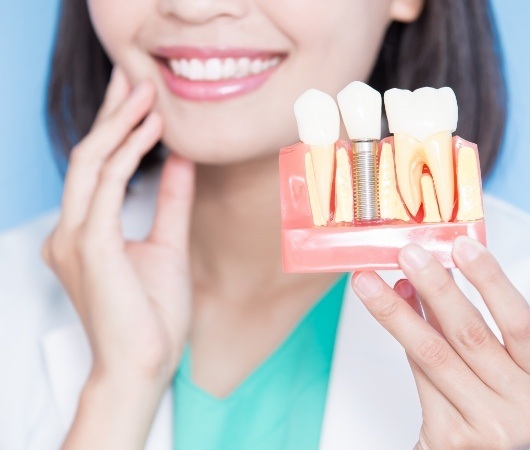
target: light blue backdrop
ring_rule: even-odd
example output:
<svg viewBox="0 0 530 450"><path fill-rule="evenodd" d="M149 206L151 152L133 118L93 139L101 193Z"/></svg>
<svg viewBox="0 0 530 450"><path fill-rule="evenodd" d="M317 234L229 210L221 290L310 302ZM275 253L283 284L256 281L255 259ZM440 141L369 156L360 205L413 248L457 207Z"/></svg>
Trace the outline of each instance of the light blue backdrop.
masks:
<svg viewBox="0 0 530 450"><path fill-rule="evenodd" d="M58 0L0 0L0 7L0 110L0 231L20 224L60 203L61 178L53 162L51 148L45 131L44 104L44 91L58 4ZM486 189L530 212L530 174L530 103L530 52L527 47L530 40L530 28L527 23L530 16L530 0L494 0L493 4L504 49L506 71L510 90L509 124L502 155L493 175L486 183Z"/></svg>

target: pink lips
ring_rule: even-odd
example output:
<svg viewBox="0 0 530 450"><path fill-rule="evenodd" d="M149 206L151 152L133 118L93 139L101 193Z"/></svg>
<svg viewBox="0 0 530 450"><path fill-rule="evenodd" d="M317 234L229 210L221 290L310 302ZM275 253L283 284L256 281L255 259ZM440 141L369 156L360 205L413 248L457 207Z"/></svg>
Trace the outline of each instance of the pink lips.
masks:
<svg viewBox="0 0 530 450"><path fill-rule="evenodd" d="M270 68L258 74L246 76L241 78L232 78L213 81L197 80L190 80L174 74L168 65L168 59L194 59L205 60L211 58L223 59L228 58L270 59L276 56L283 56L280 52L259 51L248 49L235 48L187 47L167 47L157 49L155 54L158 60L162 75L168 87L173 94L184 99L199 101L217 101L248 93L257 89L266 82L279 65Z"/></svg>

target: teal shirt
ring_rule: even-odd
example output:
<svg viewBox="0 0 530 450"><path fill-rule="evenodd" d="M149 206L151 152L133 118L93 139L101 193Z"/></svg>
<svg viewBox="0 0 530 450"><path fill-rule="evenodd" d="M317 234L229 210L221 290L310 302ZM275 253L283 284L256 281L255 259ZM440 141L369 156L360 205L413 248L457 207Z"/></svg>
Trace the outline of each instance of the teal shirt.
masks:
<svg viewBox="0 0 530 450"><path fill-rule="evenodd" d="M226 398L216 398L192 383L190 355L187 350L174 380L174 449L182 450L309 450L318 448L336 332L347 276L343 275L305 315L284 342L233 391Z"/></svg>

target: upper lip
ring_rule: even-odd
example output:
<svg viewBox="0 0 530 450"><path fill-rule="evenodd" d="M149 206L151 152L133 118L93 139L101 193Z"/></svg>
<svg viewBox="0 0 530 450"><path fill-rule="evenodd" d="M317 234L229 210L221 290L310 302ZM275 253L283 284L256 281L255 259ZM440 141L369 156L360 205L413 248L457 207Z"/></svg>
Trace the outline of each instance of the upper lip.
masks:
<svg viewBox="0 0 530 450"><path fill-rule="evenodd" d="M155 56L168 59L202 59L217 58L221 59L228 58L247 58L251 59L266 58L271 58L277 56L283 56L287 52L275 50L265 50L235 47L214 47L170 46L165 47L158 47L154 52Z"/></svg>

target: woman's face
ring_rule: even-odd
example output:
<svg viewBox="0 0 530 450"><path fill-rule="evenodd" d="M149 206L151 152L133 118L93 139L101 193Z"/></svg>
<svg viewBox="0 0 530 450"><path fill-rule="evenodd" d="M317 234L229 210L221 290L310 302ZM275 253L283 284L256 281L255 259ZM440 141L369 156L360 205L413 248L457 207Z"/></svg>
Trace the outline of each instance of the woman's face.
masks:
<svg viewBox="0 0 530 450"><path fill-rule="evenodd" d="M387 25L393 20L412 21L421 12L422 0L87 0L95 30L111 59L123 69L133 83L147 78L153 80L158 90L157 109L165 119L164 142L170 149L194 161L213 164L237 162L273 154L281 147L299 141L292 107L297 97L308 88L316 88L334 95L353 80L366 80L376 59Z"/></svg>

